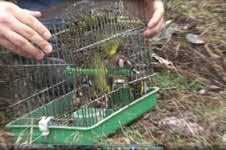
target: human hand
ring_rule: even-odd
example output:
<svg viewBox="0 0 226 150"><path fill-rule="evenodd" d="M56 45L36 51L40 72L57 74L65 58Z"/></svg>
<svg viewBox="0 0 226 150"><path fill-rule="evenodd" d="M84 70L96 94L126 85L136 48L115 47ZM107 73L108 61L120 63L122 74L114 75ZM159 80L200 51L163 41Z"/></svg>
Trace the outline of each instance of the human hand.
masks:
<svg viewBox="0 0 226 150"><path fill-rule="evenodd" d="M160 0L148 0L148 5L149 5L148 7L151 14L152 14L150 20L148 22L147 28L144 33L145 36L148 37L152 37L156 35L161 32L164 27L164 6L162 1Z"/></svg>
<svg viewBox="0 0 226 150"><path fill-rule="evenodd" d="M0 1L0 45L16 54L30 58L42 59L44 57L44 53L49 53L52 51L52 47L48 41L50 39L51 35L47 28L38 21L37 17L41 17L41 13L36 11L32 11L26 10L20 8L14 4L9 2Z"/></svg>

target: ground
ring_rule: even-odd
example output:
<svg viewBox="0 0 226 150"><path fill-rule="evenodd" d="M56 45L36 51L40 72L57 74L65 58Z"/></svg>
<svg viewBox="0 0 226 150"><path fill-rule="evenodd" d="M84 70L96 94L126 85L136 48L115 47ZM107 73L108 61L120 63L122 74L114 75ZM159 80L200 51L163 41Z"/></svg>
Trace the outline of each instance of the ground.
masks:
<svg viewBox="0 0 226 150"><path fill-rule="evenodd" d="M225 0L207 0L203 1L191 0L165 0L166 14L166 20L172 20L176 29L168 41L151 41L153 51L160 57L172 64L170 64L156 62L152 67L157 74L151 80L152 84L161 88L159 92L158 104L156 108L147 113L139 119L135 121L128 126L123 127L107 139L103 139L100 143L123 144L121 143L129 144L133 143L138 144L162 144L171 146L190 145L197 145L201 144L210 145L216 144L221 145L226 141L226 116L224 115L226 111L226 92L225 88L226 82L226 30L225 26L226 12L226 5ZM172 132L169 126L163 125L162 122L164 118L174 117L178 119L183 119L187 125L186 127L189 132ZM189 43L185 38L186 34L191 32L200 35L206 42L206 44L198 45ZM196 133L192 132L193 128L189 126L191 122L201 127L203 129ZM0 134L0 142L6 142L5 137L10 134L2 131ZM8 121L4 116L0 116L2 126Z"/></svg>
<svg viewBox="0 0 226 150"><path fill-rule="evenodd" d="M198 145L202 144L209 145L220 145L225 142L226 126L226 119L225 115L226 109L226 93L225 89L226 77L226 45L225 38L226 29L224 25L226 17L226 6L225 1L221 0L217 1L212 0L200 1L193 0L189 1L185 0L172 0L165 1L166 11L166 20L172 20L175 25L180 28L173 35L168 42L152 42L153 51L159 56L172 63L171 65L163 64L153 64L153 67L158 74L153 79L153 85L161 88L159 95L157 108L144 115L141 119L137 120L129 126L124 127L108 139L101 142L114 143L123 143L127 144L136 143L146 143L161 144L173 146L188 145ZM168 117L175 117L179 119L188 118L184 121L195 123L203 128L202 132L191 134L186 133L170 132L169 126L162 126L161 121ZM187 33L194 33L200 35L207 43L203 45L195 45L188 42L185 38ZM189 129L189 125L186 127Z"/></svg>

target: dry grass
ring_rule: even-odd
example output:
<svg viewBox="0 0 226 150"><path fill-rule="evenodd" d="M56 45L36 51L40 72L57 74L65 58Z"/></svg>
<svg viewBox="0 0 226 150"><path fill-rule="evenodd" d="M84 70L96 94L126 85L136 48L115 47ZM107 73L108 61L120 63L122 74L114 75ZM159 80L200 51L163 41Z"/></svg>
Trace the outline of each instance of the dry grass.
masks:
<svg viewBox="0 0 226 150"><path fill-rule="evenodd" d="M174 146L200 144L208 145L219 144L217 145L223 144L222 138L225 133L226 135L226 119L225 115L226 107L226 93L225 89L226 81L226 44L225 39L226 29L224 25L226 18L226 4L224 0L213 0L199 1L193 0L189 1L185 0L172 0L170 1L165 1L167 19L172 19L179 28L178 29L169 42L164 42L152 43L154 48L155 53L167 60L173 62L174 67L168 67L161 64L153 65L156 71L160 72L159 76L160 80L154 80L153 84L162 88L157 108L149 112L145 116L128 127L122 128L117 134L113 135L110 139L104 142L113 143L149 143L169 145ZM167 117L172 117L183 118L188 117L190 122L194 122L203 127L205 132L193 135L173 134L165 127L160 125L160 121ZM206 44L197 46L189 43L185 40L185 35L190 32L198 34L206 41ZM206 94L203 95L198 92L200 88L206 89L214 85L220 88L216 91L209 90ZM169 78L167 79L165 75L166 69L174 75L175 79ZM187 85L196 80L199 84L190 88ZM182 76L188 78L189 82L181 81L180 78ZM166 81L160 82L162 77L169 81L169 85ZM183 29L186 25L187 29Z"/></svg>

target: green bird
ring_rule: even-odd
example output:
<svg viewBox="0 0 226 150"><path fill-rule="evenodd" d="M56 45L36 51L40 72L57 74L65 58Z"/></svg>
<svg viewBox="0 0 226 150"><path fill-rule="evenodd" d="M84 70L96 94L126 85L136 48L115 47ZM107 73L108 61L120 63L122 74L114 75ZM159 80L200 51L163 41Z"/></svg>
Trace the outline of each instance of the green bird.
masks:
<svg viewBox="0 0 226 150"><path fill-rule="evenodd" d="M104 45L104 49L107 56L107 57L111 57L115 55L116 53L117 55L117 53L122 46L123 42L124 41L120 38L116 38L116 39L111 40L105 43Z"/></svg>

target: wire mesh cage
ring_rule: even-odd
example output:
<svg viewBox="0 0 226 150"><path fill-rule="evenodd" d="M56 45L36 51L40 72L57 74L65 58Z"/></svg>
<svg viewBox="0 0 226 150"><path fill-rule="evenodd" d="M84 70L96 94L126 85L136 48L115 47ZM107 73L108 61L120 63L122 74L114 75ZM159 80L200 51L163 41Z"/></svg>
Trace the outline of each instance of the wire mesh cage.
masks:
<svg viewBox="0 0 226 150"><path fill-rule="evenodd" d="M14 119L7 126L14 133L18 143L84 143L86 144L94 140L93 138L107 135L113 132L122 125L128 123L148 110L156 104L156 94L157 88L150 88L149 79L153 73L150 66L152 52L143 35L145 24L142 17L129 14L128 8L134 7L133 1L124 1L118 0L110 1L102 0L98 1L92 0L87 1L77 1L67 11L67 18L58 18L46 20L42 20L53 34L51 42L55 51L40 61L28 59L4 52L1 53L0 69L2 72L1 87L9 93L5 95L10 100L6 106L1 109L7 110Z"/></svg>

